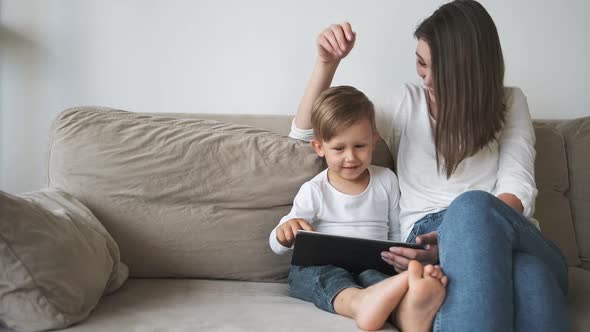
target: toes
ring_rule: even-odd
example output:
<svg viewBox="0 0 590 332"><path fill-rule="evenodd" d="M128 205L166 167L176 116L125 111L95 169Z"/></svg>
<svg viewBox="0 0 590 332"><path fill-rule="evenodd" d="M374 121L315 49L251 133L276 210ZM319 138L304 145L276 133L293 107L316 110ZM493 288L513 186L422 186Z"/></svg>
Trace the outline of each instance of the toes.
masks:
<svg viewBox="0 0 590 332"><path fill-rule="evenodd" d="M448 283L448 278L447 276L443 276L440 280L440 282L444 285L442 286L446 287Z"/></svg>
<svg viewBox="0 0 590 332"><path fill-rule="evenodd" d="M439 279L442 277L442 273L439 269L435 267L431 273L430 272L430 276L434 278Z"/></svg>
<svg viewBox="0 0 590 332"><path fill-rule="evenodd" d="M440 274L440 278L445 277L446 276L443 270L441 270L443 269L439 267L438 270L439 268Z"/></svg>
<svg viewBox="0 0 590 332"><path fill-rule="evenodd" d="M441 279L444 275L440 266L439 265L435 265L433 271L430 275L432 275L430 276L437 279Z"/></svg>
<svg viewBox="0 0 590 332"><path fill-rule="evenodd" d="M417 279L421 279L423 275L424 268L421 263L415 260L411 260L408 266L408 278L411 280Z"/></svg>
<svg viewBox="0 0 590 332"><path fill-rule="evenodd" d="M434 268L433 266L429 264L424 267L424 276L432 276L433 271L434 273Z"/></svg>

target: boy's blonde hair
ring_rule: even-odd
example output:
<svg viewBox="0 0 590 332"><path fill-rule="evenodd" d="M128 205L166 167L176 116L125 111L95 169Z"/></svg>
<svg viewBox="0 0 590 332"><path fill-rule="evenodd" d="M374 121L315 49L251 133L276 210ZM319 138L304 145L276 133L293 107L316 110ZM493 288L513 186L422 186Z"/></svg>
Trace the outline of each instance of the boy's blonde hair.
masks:
<svg viewBox="0 0 590 332"><path fill-rule="evenodd" d="M334 136L358 122L365 119L369 120L374 133L376 130L374 104L367 98L365 94L353 87L349 86L338 86L332 87L322 92L315 101L312 107L311 116L311 122L314 133L316 139L323 141L330 141Z"/></svg>

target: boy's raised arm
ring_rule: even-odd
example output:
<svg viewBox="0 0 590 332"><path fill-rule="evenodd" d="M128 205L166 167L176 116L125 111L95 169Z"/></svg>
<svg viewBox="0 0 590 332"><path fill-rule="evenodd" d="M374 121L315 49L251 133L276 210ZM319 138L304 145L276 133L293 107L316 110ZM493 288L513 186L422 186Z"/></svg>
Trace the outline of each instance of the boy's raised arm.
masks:
<svg viewBox="0 0 590 332"><path fill-rule="evenodd" d="M322 31L318 36L316 43L318 50L318 57L311 76L299 105L295 121L295 126L300 129L311 129L311 110L314 102L321 93L323 91L330 87L333 78L341 59L347 56L353 47L356 39L356 34L353 32L350 24L347 22L342 24L334 24Z"/></svg>

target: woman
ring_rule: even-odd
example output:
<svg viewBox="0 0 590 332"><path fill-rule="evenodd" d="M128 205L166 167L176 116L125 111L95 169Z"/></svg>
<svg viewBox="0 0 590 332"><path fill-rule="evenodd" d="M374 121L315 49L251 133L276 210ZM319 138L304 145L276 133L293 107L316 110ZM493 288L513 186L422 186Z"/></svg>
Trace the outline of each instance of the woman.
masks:
<svg viewBox="0 0 590 332"><path fill-rule="evenodd" d="M503 87L504 62L497 31L493 21L483 6L473 0L456 0L441 7L419 25L415 33L417 40L416 69L423 82L422 86L407 84L400 95L382 105L379 129L396 160L401 193L400 199L402 236L406 241L427 244L428 250L393 248L382 254L384 260L399 270L406 270L410 260L415 259L425 264L440 264L449 279L446 298L433 323L433 331L571 331L566 302L567 284L567 265L558 248L543 237L531 218L537 192L534 180L535 136L525 97L519 89ZM291 136L312 138L309 110L316 97L330 85L339 63L353 48L356 37L350 24L331 25L318 36L318 60L293 124Z"/></svg>

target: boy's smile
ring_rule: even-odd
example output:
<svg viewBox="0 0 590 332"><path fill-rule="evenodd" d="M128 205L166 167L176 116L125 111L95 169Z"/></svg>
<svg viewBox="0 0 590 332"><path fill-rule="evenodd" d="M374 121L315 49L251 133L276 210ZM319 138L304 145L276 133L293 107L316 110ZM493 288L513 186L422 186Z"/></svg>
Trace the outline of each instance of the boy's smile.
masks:
<svg viewBox="0 0 590 332"><path fill-rule="evenodd" d="M348 191L360 184L368 184L369 174L367 169L370 164L372 159L372 155L378 136L373 130L370 121L365 119L357 122L342 131L328 141L323 141L313 140L312 144L318 155L325 158L328 165L328 175L330 183L338 189L346 189Z"/></svg>

